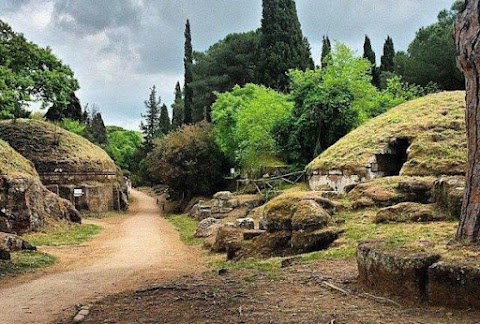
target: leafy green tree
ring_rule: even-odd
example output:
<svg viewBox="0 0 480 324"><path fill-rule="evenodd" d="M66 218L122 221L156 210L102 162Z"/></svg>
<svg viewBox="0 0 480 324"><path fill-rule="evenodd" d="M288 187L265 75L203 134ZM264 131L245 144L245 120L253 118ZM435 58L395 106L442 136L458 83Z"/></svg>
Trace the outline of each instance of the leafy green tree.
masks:
<svg viewBox="0 0 480 324"><path fill-rule="evenodd" d="M188 199L195 195L208 195L219 190L223 182L223 177L225 173L225 165L222 154L216 144L211 125L204 122L194 125L185 125L180 128L157 140L153 151L149 154L144 163L147 168L150 175L154 182L167 185L174 191L180 193L184 193L186 198Z"/></svg>
<svg viewBox="0 0 480 324"><path fill-rule="evenodd" d="M114 126L107 126L107 131L108 145L106 150L118 166L124 170L134 171L137 163L136 159L137 153L142 148L142 137L141 133L134 131L126 130L122 128Z"/></svg>
<svg viewBox="0 0 480 324"><path fill-rule="evenodd" d="M456 62L456 50L454 41L452 36L454 23L458 11L458 7L464 1L457 1L450 10L444 10L439 13L437 22L429 26L421 28L416 34L415 38L409 46L407 52L399 52L395 58L395 72L403 77L404 80L410 83L426 86L431 83L436 83L442 90L461 90L465 89L464 77L457 67Z"/></svg>
<svg viewBox="0 0 480 324"><path fill-rule="evenodd" d="M371 63L366 59L355 57L350 49L342 44L336 44L327 62L327 67L323 69L304 71L290 71L292 93L291 98L294 103L294 108L292 114L279 121L276 125L273 132L278 146L281 150L280 155L284 157L288 163L302 168L316 156L361 123L396 104L391 96L383 96L371 83Z"/></svg>
<svg viewBox="0 0 480 324"><path fill-rule="evenodd" d="M161 107L160 115L159 120L159 131L162 135L166 135L171 129L171 125L170 118L169 118L167 106L164 103Z"/></svg>
<svg viewBox="0 0 480 324"><path fill-rule="evenodd" d="M259 83L271 88L284 92L288 91L289 80L287 74L290 69L296 69L305 70L314 66L310 51L310 47L307 40L303 36L297 14L295 2L292 0L263 0L263 14L261 26L261 31L259 60L257 74L257 79Z"/></svg>
<svg viewBox="0 0 480 324"><path fill-rule="evenodd" d="M175 88L175 97L174 102L172 105L172 130L176 130L178 128L183 125L183 119L184 121L183 112L183 106L184 104L182 94L182 90L178 81Z"/></svg>
<svg viewBox="0 0 480 324"><path fill-rule="evenodd" d="M193 82L193 53L191 33L191 29L189 20L187 20L184 34L185 38L184 55L184 119L184 124L191 124L193 121L193 91L191 83Z"/></svg>
<svg viewBox="0 0 480 324"><path fill-rule="evenodd" d="M330 40L328 36L324 36L322 40L322 44L321 63L321 67L326 69L328 57L330 55L332 48Z"/></svg>
<svg viewBox="0 0 480 324"><path fill-rule="evenodd" d="M0 20L0 118L6 118L25 117L29 115L25 108L32 102L40 102L42 108L47 108L53 105L63 108L67 107L70 101L70 95L79 88L78 84L71 69L54 56L49 48L44 49L30 42L21 34L14 32L6 22Z"/></svg>
<svg viewBox="0 0 480 324"><path fill-rule="evenodd" d="M85 123L70 119L66 118L64 118L58 122L58 126L59 126L64 129L81 136L87 138L88 138L87 130L87 126Z"/></svg>
<svg viewBox="0 0 480 324"><path fill-rule="evenodd" d="M214 125L216 140L221 150L230 161L241 166L244 172L251 173L256 173L263 167L283 165L279 157L275 141L270 132L278 121L291 113L292 105L285 95L276 92L265 87L252 84L248 84L243 87L235 86L231 92L218 94L218 98L212 107L212 118Z"/></svg>
<svg viewBox="0 0 480 324"><path fill-rule="evenodd" d="M260 35L259 31L246 32L248 33L230 34L224 39L211 46L205 53L195 53L195 62L193 67L194 79L192 86L194 94L194 120L197 121L203 120L206 116L207 121L211 121L211 107L216 98L215 92L222 92L229 91L236 85L242 86L246 84L255 82L255 73L258 55L258 48L260 39Z"/></svg>
<svg viewBox="0 0 480 324"><path fill-rule="evenodd" d="M157 101L156 87L153 86L150 92L149 99L144 102L146 109L146 114L141 116L146 120L141 122L140 128L143 134L144 138L145 151L148 152L153 148L153 142L154 138L158 135L159 130L160 108L160 97Z"/></svg>
<svg viewBox="0 0 480 324"><path fill-rule="evenodd" d="M390 36L388 36L384 44L383 50L383 54L381 58L381 66L380 68L382 72L387 72L391 73L395 71L394 70L395 64L394 65L395 52L393 40Z"/></svg>
<svg viewBox="0 0 480 324"><path fill-rule="evenodd" d="M372 77L372 84L378 88L380 88L380 72L376 64L376 55L372 48L371 41L369 37L365 35L364 50L363 58L367 59L371 64L371 71L370 73Z"/></svg>

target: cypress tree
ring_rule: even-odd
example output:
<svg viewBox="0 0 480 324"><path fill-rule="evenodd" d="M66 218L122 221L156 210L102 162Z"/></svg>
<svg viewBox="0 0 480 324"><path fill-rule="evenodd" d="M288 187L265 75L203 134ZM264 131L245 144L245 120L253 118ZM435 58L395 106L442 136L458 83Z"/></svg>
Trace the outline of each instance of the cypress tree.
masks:
<svg viewBox="0 0 480 324"><path fill-rule="evenodd" d="M372 80L372 84L378 88L380 87L380 74L378 69L376 65L376 55L372 48L371 41L369 37L365 35L364 50L363 58L367 59L372 64L371 71Z"/></svg>
<svg viewBox="0 0 480 324"><path fill-rule="evenodd" d="M153 147L153 140L156 136L158 134L160 113L159 108L160 102L160 98L156 99L156 86L152 86L150 94L148 100L144 102L147 112L145 115L141 115L145 120L145 122L142 121L140 127L142 132L144 136L145 149L148 153Z"/></svg>
<svg viewBox="0 0 480 324"><path fill-rule="evenodd" d="M193 121L192 117L193 103L193 91L191 85L193 81L193 73L192 69L193 67L193 53L190 24L189 20L187 20L184 34L185 38L184 57L184 118L183 122L186 124L191 124Z"/></svg>
<svg viewBox="0 0 480 324"><path fill-rule="evenodd" d="M184 120L183 112L183 108L184 104L182 96L182 90L178 81L175 88L175 99L173 104L172 105L172 130L174 130L183 125L183 118Z"/></svg>
<svg viewBox="0 0 480 324"><path fill-rule="evenodd" d="M331 43L328 36L324 36L322 42L321 64L321 67L324 68L327 66L327 56L331 53L332 47L331 48Z"/></svg>
<svg viewBox="0 0 480 324"><path fill-rule="evenodd" d="M384 44L383 52L383 56L381 58L381 66L380 68L382 72L394 72L394 61L395 53L394 46L392 38L388 36Z"/></svg>
<svg viewBox="0 0 480 324"><path fill-rule="evenodd" d="M87 130L91 141L103 147L105 147L108 142L106 128L102 117L100 112L98 112L95 108L92 110L92 114L87 125Z"/></svg>
<svg viewBox="0 0 480 324"><path fill-rule="evenodd" d="M170 118L169 118L167 106L164 103L161 107L159 122L159 133L163 134L161 135L166 135L170 130L171 129L171 125Z"/></svg>
<svg viewBox="0 0 480 324"><path fill-rule="evenodd" d="M261 26L260 49L257 76L258 83L283 92L288 92L289 78L287 74L289 69L297 69L304 70L314 67L310 52L310 47L307 40L303 36L297 14L295 3L293 0L263 0L263 14Z"/></svg>

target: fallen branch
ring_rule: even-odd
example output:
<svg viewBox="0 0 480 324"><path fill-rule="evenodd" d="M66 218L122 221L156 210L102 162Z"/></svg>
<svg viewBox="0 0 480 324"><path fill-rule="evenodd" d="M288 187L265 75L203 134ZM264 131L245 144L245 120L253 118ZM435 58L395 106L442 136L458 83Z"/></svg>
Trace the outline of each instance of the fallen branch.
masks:
<svg viewBox="0 0 480 324"><path fill-rule="evenodd" d="M347 291L333 284L326 281L323 281L322 284L323 285L327 287L340 292L346 295L347 295L351 294Z"/></svg>
<svg viewBox="0 0 480 324"><path fill-rule="evenodd" d="M390 299L373 295L368 293L364 293L359 296L363 296L377 301L383 303L387 303L392 304L398 307L402 307L400 304Z"/></svg>

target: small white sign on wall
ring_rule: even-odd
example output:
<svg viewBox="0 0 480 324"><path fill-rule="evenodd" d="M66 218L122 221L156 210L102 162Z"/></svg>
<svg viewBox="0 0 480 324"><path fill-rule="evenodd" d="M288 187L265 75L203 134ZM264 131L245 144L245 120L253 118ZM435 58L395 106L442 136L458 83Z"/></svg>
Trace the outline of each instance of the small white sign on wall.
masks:
<svg viewBox="0 0 480 324"><path fill-rule="evenodd" d="M84 192L83 193L83 189L79 188L75 188L74 191L74 197L79 197L83 196Z"/></svg>

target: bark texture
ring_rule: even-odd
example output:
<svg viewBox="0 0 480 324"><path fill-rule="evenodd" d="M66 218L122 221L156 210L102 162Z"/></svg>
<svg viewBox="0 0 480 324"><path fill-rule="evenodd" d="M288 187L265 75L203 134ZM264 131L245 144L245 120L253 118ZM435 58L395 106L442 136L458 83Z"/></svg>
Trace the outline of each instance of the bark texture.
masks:
<svg viewBox="0 0 480 324"><path fill-rule="evenodd" d="M480 14L480 0L467 0L463 9L459 14L455 28L455 39L457 51L457 59L459 67L464 73L466 80L466 119L468 142L468 166L465 191L460 222L457 232L457 239L470 242L478 243L480 239L480 124L480 26L479 22Z"/></svg>

